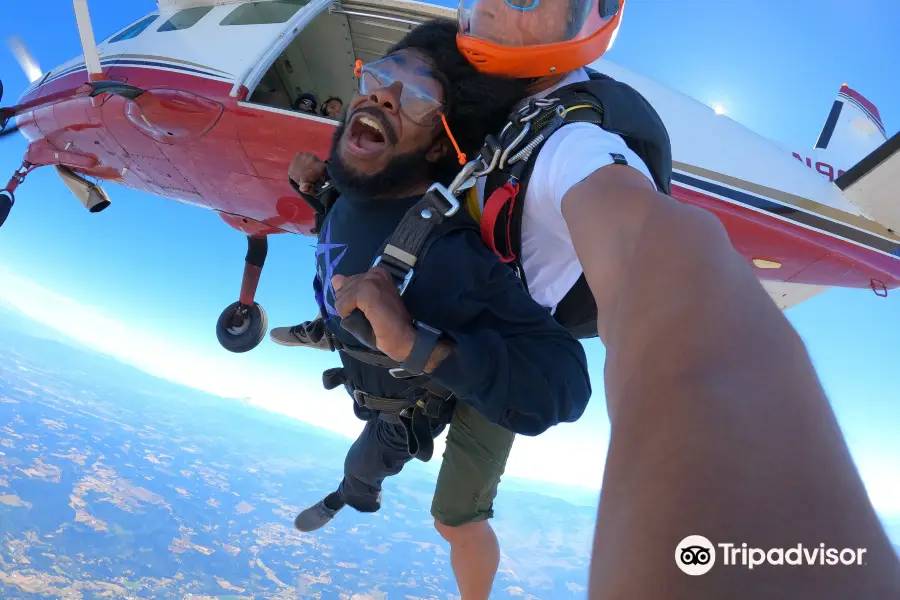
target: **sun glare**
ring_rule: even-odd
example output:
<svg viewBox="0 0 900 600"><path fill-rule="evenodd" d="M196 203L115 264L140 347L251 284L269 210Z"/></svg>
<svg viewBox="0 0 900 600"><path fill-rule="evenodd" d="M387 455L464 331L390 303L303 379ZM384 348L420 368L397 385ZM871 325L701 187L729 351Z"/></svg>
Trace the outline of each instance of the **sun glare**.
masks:
<svg viewBox="0 0 900 600"><path fill-rule="evenodd" d="M725 107L720 104L716 103L711 106L717 115L726 115L727 111Z"/></svg>
<svg viewBox="0 0 900 600"><path fill-rule="evenodd" d="M153 375L225 398L237 398L259 408L286 415L355 440L363 424L336 395L320 388L318 373L312 378L299 373L286 374L275 368L255 363L251 357L220 352L210 355L198 348L168 337L161 331L149 331L135 323L126 323L91 306L53 291L0 267L0 309L7 305L75 340ZM572 429L555 428L541 437L517 440L506 470L510 476L599 489L602 478L602 461L588 474L577 461L558 462L559 454L602 456L608 437L586 432L589 425L583 422L579 427L582 435L573 435ZM442 456L446 433L435 442L435 456ZM347 410L334 411L337 404ZM589 446L584 439L592 440Z"/></svg>

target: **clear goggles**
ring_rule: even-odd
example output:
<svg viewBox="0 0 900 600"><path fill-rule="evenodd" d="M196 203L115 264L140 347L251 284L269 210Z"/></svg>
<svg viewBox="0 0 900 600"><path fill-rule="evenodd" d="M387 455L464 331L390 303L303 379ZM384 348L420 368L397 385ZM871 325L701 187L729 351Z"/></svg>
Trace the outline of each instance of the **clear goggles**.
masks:
<svg viewBox="0 0 900 600"><path fill-rule="evenodd" d="M426 62L420 58L403 53L397 53L377 61L365 64L357 60L355 72L359 80L359 94L368 95L380 89L389 88L400 82L401 86L399 110L409 119L422 126L432 125L440 119L444 104L439 98L443 97L442 77Z"/></svg>

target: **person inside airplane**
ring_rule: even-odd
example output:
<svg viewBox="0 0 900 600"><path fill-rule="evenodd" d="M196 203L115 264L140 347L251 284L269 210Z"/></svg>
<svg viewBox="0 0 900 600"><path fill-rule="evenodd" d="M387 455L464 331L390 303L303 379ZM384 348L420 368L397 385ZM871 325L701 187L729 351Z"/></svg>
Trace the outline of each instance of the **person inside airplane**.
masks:
<svg viewBox="0 0 900 600"><path fill-rule="evenodd" d="M324 116L338 120L341 120L343 116L344 105L341 99L333 96L328 98L322 106L321 113Z"/></svg>
<svg viewBox="0 0 900 600"><path fill-rule="evenodd" d="M331 341L339 351L342 367L328 370L323 377L327 389L344 386L354 399L354 412L367 423L346 456L344 477L335 490L296 517L295 526L303 532L323 528L345 505L363 513L380 510L383 479L396 474L412 459L430 460L434 437L450 426L432 506L436 529L450 543L452 564L463 599L488 597L499 563L498 541L489 523L500 479L516 433L536 436L555 424L579 419L591 394L583 347L542 307L531 298L514 273L483 245L477 224L452 198L431 187L436 181L448 186L458 171L460 155L478 151L485 131L501 126L513 101L524 93L523 83L479 74L455 48L456 25L444 20L417 27L382 59L359 68L360 93L348 104L348 116L336 131L327 167L313 155L304 155L306 183L328 176L341 193L321 222L317 250L316 298ZM406 250L384 241L409 217L429 219L436 228L418 254L414 273L390 306L385 306L374 332L379 351L348 332L349 306L362 305L393 286L384 269L392 269L392 253ZM376 258L381 266L367 272Z"/></svg>
<svg viewBox="0 0 900 600"><path fill-rule="evenodd" d="M296 110L307 113L316 113L317 102L316 97L310 93L303 93L295 101L293 107Z"/></svg>

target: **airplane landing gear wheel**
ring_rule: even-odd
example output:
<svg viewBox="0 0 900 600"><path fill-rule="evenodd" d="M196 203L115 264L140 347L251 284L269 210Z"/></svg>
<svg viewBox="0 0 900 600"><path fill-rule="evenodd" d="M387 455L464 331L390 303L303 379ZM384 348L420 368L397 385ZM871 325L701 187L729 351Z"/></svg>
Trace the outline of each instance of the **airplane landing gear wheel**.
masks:
<svg viewBox="0 0 900 600"><path fill-rule="evenodd" d="M239 302L235 302L226 308L219 317L216 328L217 337L222 347L231 352L242 353L254 349L264 338L268 328L267 315L261 306L254 302L250 307Z"/></svg>
<svg viewBox="0 0 900 600"><path fill-rule="evenodd" d="M4 224L14 204L14 196L10 191L4 190L0 192L0 227Z"/></svg>

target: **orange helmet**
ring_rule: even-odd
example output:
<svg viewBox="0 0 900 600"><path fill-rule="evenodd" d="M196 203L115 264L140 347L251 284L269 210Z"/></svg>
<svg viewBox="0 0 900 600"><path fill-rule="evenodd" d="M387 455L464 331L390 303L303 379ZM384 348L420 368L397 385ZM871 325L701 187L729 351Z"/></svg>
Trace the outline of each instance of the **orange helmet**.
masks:
<svg viewBox="0 0 900 600"><path fill-rule="evenodd" d="M612 45L620 24L625 0L460 0L458 16L459 29L457 39L459 49L480 72L519 78L539 77L568 72L587 65L602 56Z"/></svg>

